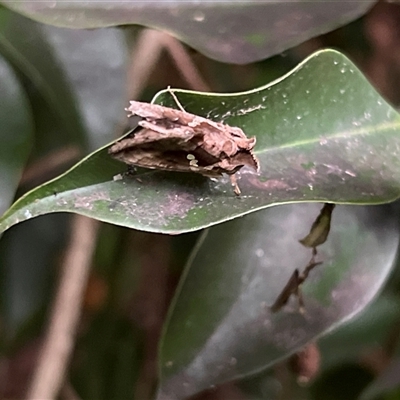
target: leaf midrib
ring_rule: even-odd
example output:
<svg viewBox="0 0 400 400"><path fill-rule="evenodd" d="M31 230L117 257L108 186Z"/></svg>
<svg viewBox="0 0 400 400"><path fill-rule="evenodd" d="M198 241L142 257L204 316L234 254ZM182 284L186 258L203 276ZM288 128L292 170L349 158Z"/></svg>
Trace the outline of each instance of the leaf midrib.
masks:
<svg viewBox="0 0 400 400"><path fill-rule="evenodd" d="M254 153L257 154L265 154L265 153L277 151L282 149L299 147L313 144L318 142L322 140L330 140L337 139L350 138L358 136L370 134L373 130L369 128L359 128L353 130L330 134L331 135L323 135L306 140L298 141L293 142L277 146L269 147L261 149L256 149ZM385 123L377 125L374 127L373 131L379 134L392 130L400 129L400 118L398 121L390 123Z"/></svg>

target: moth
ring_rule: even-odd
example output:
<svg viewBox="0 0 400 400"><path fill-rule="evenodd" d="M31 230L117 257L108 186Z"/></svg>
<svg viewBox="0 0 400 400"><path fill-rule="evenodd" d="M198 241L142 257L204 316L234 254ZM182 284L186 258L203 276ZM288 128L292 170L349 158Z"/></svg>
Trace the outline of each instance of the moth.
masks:
<svg viewBox="0 0 400 400"><path fill-rule="evenodd" d="M259 172L259 162L253 151L256 141L256 137L248 138L240 128L234 127L186 112L180 104L174 93L170 92L180 109L179 110L163 106L135 101L131 101L128 110L128 117L137 116L141 118L138 124L139 128L135 130L111 146L108 151L111 156L131 166L137 166L154 169L183 172L195 172L207 177L219 177L224 173L229 175L236 195L241 193L234 174L246 165Z"/></svg>

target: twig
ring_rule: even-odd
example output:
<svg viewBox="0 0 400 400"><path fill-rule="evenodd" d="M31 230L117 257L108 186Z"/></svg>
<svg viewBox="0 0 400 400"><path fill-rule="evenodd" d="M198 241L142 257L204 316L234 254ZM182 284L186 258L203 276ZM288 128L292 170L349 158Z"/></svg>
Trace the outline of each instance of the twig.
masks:
<svg viewBox="0 0 400 400"><path fill-rule="evenodd" d="M60 396L61 400L80 400L80 398L74 389L71 385L69 381L65 382L60 391Z"/></svg>
<svg viewBox="0 0 400 400"><path fill-rule="evenodd" d="M145 86L163 50L167 51L171 57L179 71L192 89L202 91L210 91L210 87L205 81L199 72L185 48L177 39L163 32L150 29L143 29L140 34L132 53L132 59L128 73L128 93L129 99L133 99L138 98Z"/></svg>
<svg viewBox="0 0 400 400"><path fill-rule="evenodd" d="M93 253L96 241L96 231L99 223L91 219L78 215L73 217L70 241L62 267L59 286L51 314L49 327L27 395L27 400L48 399L56 398L62 384L71 353L73 349L76 330L80 315L82 296L86 287Z"/></svg>
<svg viewBox="0 0 400 400"><path fill-rule="evenodd" d="M30 184L33 181L42 180L46 179L47 175L51 175L59 168L78 159L82 154L81 150L76 146L66 146L68 147L61 148L54 151L28 166L23 172L20 181L21 186Z"/></svg>
<svg viewBox="0 0 400 400"><path fill-rule="evenodd" d="M129 99L136 99L144 89L161 53L164 48L164 40L163 38L165 34L151 29L143 29L139 35L133 50L132 53L130 65L127 74L127 93Z"/></svg>
<svg viewBox="0 0 400 400"><path fill-rule="evenodd" d="M142 233L136 240L141 249L147 249L152 248L151 253L147 250L143 250L140 258L141 268L141 275L138 290L133 300L132 312L132 316L136 324L144 332L143 351L141 368L135 386L134 399L151 399L157 380L157 359L158 345L161 333L162 325L164 321L167 309L167 302L169 270L168 265L170 258L170 254L171 238L166 235L159 235ZM153 290L148 290L150 286Z"/></svg>
<svg viewBox="0 0 400 400"><path fill-rule="evenodd" d="M169 53L175 64L177 68L180 72L189 85L193 90L204 91L210 91L211 89L209 85L205 81L199 72L196 66L187 52L185 48L178 40L171 36L164 34L163 41L165 48Z"/></svg>

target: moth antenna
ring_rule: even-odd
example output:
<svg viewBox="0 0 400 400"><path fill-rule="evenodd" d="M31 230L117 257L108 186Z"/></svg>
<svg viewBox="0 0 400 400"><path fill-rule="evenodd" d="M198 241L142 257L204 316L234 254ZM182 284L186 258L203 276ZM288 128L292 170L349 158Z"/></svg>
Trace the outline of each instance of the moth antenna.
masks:
<svg viewBox="0 0 400 400"><path fill-rule="evenodd" d="M167 88L167 89L169 93L170 93L177 105L181 111L186 112L186 111L181 104L178 99L174 92L171 89L169 85Z"/></svg>

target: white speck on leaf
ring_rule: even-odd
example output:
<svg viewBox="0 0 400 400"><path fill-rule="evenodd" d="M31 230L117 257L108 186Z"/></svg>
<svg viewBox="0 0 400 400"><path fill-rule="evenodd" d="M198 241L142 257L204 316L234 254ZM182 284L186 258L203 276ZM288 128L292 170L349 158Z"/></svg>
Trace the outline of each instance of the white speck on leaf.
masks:
<svg viewBox="0 0 400 400"><path fill-rule="evenodd" d="M259 105L247 108L248 109L242 109L237 111L236 115L245 115L260 109L265 109L266 107L260 104Z"/></svg>
<svg viewBox="0 0 400 400"><path fill-rule="evenodd" d="M32 218L32 215L30 211L28 210L27 209L24 213L25 218Z"/></svg>
<svg viewBox="0 0 400 400"><path fill-rule="evenodd" d="M205 19L205 15L204 13L200 11L196 11L193 16L193 19L198 22L203 22Z"/></svg>
<svg viewBox="0 0 400 400"><path fill-rule="evenodd" d="M260 258L264 256L264 250L260 248L256 250L256 256Z"/></svg>
<svg viewBox="0 0 400 400"><path fill-rule="evenodd" d="M346 172L344 173L350 176L355 177L357 176L356 173L353 172L349 170L345 170L344 172Z"/></svg>

